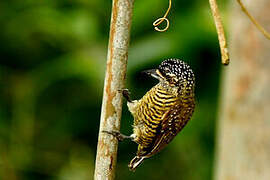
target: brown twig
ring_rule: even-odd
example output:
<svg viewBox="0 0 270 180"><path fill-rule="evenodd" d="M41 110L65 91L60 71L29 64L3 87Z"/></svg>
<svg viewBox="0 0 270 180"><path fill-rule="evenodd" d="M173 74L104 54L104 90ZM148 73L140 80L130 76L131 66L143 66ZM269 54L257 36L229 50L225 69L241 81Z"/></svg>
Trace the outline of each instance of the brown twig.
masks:
<svg viewBox="0 0 270 180"><path fill-rule="evenodd" d="M170 11L172 2L170 1L172 0L169 0L169 6L164 16L160 18L153 22L153 26L156 28L154 28L156 31L163 32L167 31L170 25L170 23L168 19L167 20L167 16ZM163 29L159 29L158 26L165 20L167 24L165 28Z"/></svg>
<svg viewBox="0 0 270 180"><path fill-rule="evenodd" d="M122 107L122 95L119 90L123 89L125 79L127 62L128 54L128 48L130 35L130 31L132 15L134 0L113 0L112 14L111 21L110 34L108 52L107 63L107 67L104 85L104 89L102 109L100 123L99 135L98 142L97 150L95 171L94 178L96 180L110 180L114 179L115 169L116 165L117 153L118 142L116 138L107 133L103 133L103 131L120 131L120 123Z"/></svg>
<svg viewBox="0 0 270 180"><path fill-rule="evenodd" d="M245 7L241 0L237 0L237 1L241 7L242 10L248 17L257 28L267 39L270 39L270 34L258 23L255 19L248 11Z"/></svg>
<svg viewBox="0 0 270 180"><path fill-rule="evenodd" d="M214 21L216 26L218 36L220 47L222 59L222 64L227 65L228 65L230 61L229 56L227 45L226 39L225 37L224 30L221 19L220 14L218 8L218 4L217 6L216 0L209 0L210 5L213 17L214 17Z"/></svg>

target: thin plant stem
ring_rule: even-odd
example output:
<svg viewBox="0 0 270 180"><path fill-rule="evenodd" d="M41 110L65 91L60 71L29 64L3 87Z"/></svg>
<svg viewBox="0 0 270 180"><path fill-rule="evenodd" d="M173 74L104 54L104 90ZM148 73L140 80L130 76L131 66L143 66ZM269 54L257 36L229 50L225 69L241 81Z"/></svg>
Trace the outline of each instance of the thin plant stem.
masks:
<svg viewBox="0 0 270 180"><path fill-rule="evenodd" d="M270 40L270 34L259 24L256 20L248 11L244 5L241 0L237 0L237 1L241 7L242 10L248 17L256 27L266 38Z"/></svg>
<svg viewBox="0 0 270 180"><path fill-rule="evenodd" d="M225 36L223 25L221 19L221 18L216 0L209 0L210 5L211 9L215 24L218 36L219 43L221 52L222 60L222 64L227 65L228 65L230 61L229 54L227 46L227 42Z"/></svg>
<svg viewBox="0 0 270 180"><path fill-rule="evenodd" d="M120 130L120 123L122 108L122 94L119 90L123 89L124 87L126 73L128 54L128 50L130 35L130 29L131 25L134 0L113 0L110 33L108 50L106 74L105 78L103 100L101 114L99 134L96 158L94 180L113 180L115 176L115 173L117 157L118 142L116 138L109 134L103 132L106 131L111 132Z"/></svg>

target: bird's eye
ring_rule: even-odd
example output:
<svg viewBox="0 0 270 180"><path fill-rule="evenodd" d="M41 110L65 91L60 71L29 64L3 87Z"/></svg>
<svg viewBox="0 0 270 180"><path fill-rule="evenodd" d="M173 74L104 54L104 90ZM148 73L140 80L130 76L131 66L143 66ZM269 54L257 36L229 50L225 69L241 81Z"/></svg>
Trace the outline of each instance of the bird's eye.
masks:
<svg viewBox="0 0 270 180"><path fill-rule="evenodd" d="M177 84L179 80L175 77L171 77L169 80L169 83L175 85Z"/></svg>

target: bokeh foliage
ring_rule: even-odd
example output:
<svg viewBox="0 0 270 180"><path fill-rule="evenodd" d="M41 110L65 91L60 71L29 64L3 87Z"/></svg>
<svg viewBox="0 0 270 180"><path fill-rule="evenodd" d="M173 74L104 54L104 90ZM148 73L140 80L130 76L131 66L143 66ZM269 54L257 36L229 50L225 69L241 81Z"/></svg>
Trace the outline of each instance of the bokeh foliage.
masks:
<svg viewBox="0 0 270 180"><path fill-rule="evenodd" d="M105 70L111 6L111 1L79 0L49 0L45 1L27 0L8 0L0 2L0 118L0 179L88 179L93 177L95 155L102 98L102 92ZM195 71L197 80L196 95L197 105L193 119L174 141L161 153L147 161L134 173L128 171L127 165L129 160L135 155L136 145L131 142L120 143L116 179L189 179L193 180L204 179L210 179L212 175L214 154L214 133L217 108L218 89L220 69L219 47L211 15L207 1L200 0L188 1L174 1L169 17L172 25L166 34L153 31L152 23L156 18L160 17L167 7L167 1L148 0L135 2L126 86L131 90L133 99L139 98L157 82L139 73L144 69L156 67L164 58L177 57L183 59L189 63ZM132 118L124 104L122 123L122 132L127 134L131 133Z"/></svg>

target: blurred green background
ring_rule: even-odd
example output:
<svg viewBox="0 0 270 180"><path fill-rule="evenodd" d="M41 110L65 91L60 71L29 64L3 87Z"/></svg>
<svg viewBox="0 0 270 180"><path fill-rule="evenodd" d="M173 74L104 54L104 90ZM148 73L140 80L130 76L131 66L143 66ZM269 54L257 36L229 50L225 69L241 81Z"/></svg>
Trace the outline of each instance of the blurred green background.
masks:
<svg viewBox="0 0 270 180"><path fill-rule="evenodd" d="M0 175L0 179L76 179L80 180L93 178L94 166L102 98L110 20L111 10L111 1L103 0L49 0L45 1L29 0L8 0L0 2ZM119 145L118 162L116 176L116 180L137 179L171 179L206 180L211 179L214 165L215 125L217 114L219 83L221 67L218 42L208 2L201 0L183 0L173 1L173 6L169 16L171 25L168 31L164 33L153 31L152 22L164 14L168 6L167 0L154 0L140 1L136 0L134 12L131 36L126 87L130 89L133 99L138 99L157 82L150 78L143 76L140 72L146 69L156 67L163 59L175 57L185 60L193 67L196 75L196 98L197 104L193 118L186 127L167 148L157 155L143 163L135 173L129 171L127 165L136 153L136 147L134 143L125 141ZM124 103L121 131L126 134L130 134L132 130L131 124L133 120ZM222 1L220 5L224 17L227 1Z"/></svg>

